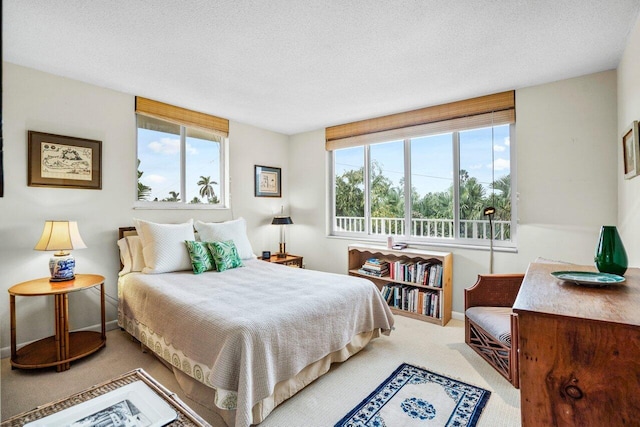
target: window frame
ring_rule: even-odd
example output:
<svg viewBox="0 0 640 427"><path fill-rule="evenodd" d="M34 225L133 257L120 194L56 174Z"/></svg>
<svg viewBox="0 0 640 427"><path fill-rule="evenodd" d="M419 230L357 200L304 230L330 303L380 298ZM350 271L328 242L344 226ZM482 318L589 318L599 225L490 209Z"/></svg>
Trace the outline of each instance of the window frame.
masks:
<svg viewBox="0 0 640 427"><path fill-rule="evenodd" d="M136 186L133 208L138 209L177 210L175 209L202 210L211 210L230 209L229 184L229 179L228 136L221 135L211 130L167 120L168 119L151 116L153 119L175 124L180 126L180 194L186 195L186 151L187 129L196 129L201 132L208 132L221 138L219 143L220 169L220 181L219 185L220 191L218 198L220 202L216 204L202 203L189 203L186 199L176 202L141 200L137 199L137 185L138 181L137 176L138 167L136 159ZM139 159L139 142L138 133L140 129L138 122L139 117L147 115L140 113L136 113L136 137L135 154L137 159Z"/></svg>
<svg viewBox="0 0 640 427"><path fill-rule="evenodd" d="M460 238L460 136L461 129L449 132L438 132L404 138L404 216L405 224L411 224L411 139L445 133L452 133L453 177L453 208L454 238L446 238L411 236L411 226L405 226L404 235L395 235L393 239L411 244L470 248L477 247L488 247L492 244L494 248L517 248L517 179L515 123L508 123L510 141L509 152L511 188L511 203L510 240L506 241L472 238ZM371 234L370 189L370 146L375 143L361 144L364 149L364 215L365 221L364 232L348 232L336 230L336 184L335 149L327 151L328 170L330 175L329 184L329 215L327 227L329 236L333 237L352 238L363 240L386 243L387 235ZM481 129L487 126L481 126L465 130Z"/></svg>

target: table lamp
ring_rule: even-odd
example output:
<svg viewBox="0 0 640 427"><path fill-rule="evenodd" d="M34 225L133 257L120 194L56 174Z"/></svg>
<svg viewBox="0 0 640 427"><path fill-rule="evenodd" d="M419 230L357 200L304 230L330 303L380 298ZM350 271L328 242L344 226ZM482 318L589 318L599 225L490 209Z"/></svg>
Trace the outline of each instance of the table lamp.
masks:
<svg viewBox="0 0 640 427"><path fill-rule="evenodd" d="M286 258L286 254L285 231L285 225L289 225L293 223L290 217L283 215L283 209L282 207L280 216L275 216L272 221L271 225L280 225L280 236L279 251L277 254L277 258Z"/></svg>
<svg viewBox="0 0 640 427"><path fill-rule="evenodd" d="M50 282L58 282L72 280L74 279L75 260L68 251L74 249L78 249L87 248L81 237L78 230L77 222L73 221L68 221L46 220L43 231L39 241L34 248L35 250L50 251L57 251L49 261L50 277Z"/></svg>

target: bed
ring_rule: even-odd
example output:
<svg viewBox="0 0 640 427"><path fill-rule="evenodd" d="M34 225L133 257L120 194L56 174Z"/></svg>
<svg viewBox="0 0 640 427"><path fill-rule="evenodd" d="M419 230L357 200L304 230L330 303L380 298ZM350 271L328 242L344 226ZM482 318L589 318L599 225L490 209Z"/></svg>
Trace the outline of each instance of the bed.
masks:
<svg viewBox="0 0 640 427"><path fill-rule="evenodd" d="M137 227L120 229L119 245L123 264L118 283L118 324L171 367L180 385L189 397L219 413L227 424L240 427L259 423L279 404L328 371L332 363L345 361L381 334L389 334L393 326L393 317L376 286L366 279L289 267L256 259L247 246L246 225L243 220L229 233L231 221L224 223L213 234L200 225L197 241L209 241L212 237L236 242L237 251L244 256L241 267L195 274L195 264L188 270L162 267L148 250L149 241L154 241L155 253L168 252L170 258L181 257L186 250L182 232L191 237L186 225L180 233L155 233L138 222Z"/></svg>

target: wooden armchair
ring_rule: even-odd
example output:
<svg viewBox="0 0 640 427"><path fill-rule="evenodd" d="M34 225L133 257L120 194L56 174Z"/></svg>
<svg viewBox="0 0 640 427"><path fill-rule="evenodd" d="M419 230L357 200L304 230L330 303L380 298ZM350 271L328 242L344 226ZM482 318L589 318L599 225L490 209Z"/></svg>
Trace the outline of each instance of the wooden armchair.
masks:
<svg viewBox="0 0 640 427"><path fill-rule="evenodd" d="M519 388L518 359L518 318L511 310L523 280L524 274L491 274L489 275L479 275L475 285L465 290L465 342L470 346L512 384L515 388Z"/></svg>

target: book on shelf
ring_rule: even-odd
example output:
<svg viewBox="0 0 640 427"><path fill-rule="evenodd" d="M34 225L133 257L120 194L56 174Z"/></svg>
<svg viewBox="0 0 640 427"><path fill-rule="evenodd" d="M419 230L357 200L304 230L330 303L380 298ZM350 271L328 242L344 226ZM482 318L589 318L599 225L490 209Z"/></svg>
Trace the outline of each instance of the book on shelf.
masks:
<svg viewBox="0 0 640 427"><path fill-rule="evenodd" d="M388 264L389 273L391 280L395 280L405 282L414 283L427 286L436 287L442 287L442 264L438 262L422 262L424 261L412 262L396 261Z"/></svg>
<svg viewBox="0 0 640 427"><path fill-rule="evenodd" d="M364 265L365 265L376 268L382 268L387 267L389 263L387 261L378 259L376 258L370 258L365 261Z"/></svg>
<svg viewBox="0 0 640 427"><path fill-rule="evenodd" d="M368 258L362 266L358 271L359 273L378 277L382 277L387 275L389 271L389 264L387 261L376 258Z"/></svg>
<svg viewBox="0 0 640 427"><path fill-rule="evenodd" d="M381 292L383 299L389 304L391 303L393 295L393 284L391 283L386 283L382 288L380 292Z"/></svg>
<svg viewBox="0 0 640 427"><path fill-rule="evenodd" d="M434 264L430 266L428 278L428 285L433 287L437 287L442 288L442 264Z"/></svg>
<svg viewBox="0 0 640 427"><path fill-rule="evenodd" d="M376 277L382 277L386 276L387 272L388 271L374 271L363 268L359 268L361 269L358 269L358 273L365 275Z"/></svg>
<svg viewBox="0 0 640 427"><path fill-rule="evenodd" d="M373 271L381 271L388 270L388 266L387 264L381 265L373 265L365 263L366 264L363 264L362 268L367 269Z"/></svg>
<svg viewBox="0 0 640 427"><path fill-rule="evenodd" d="M438 291L426 290L409 285L394 283L387 283L381 289L381 294L390 307L406 311L436 318L440 318L440 294Z"/></svg>

